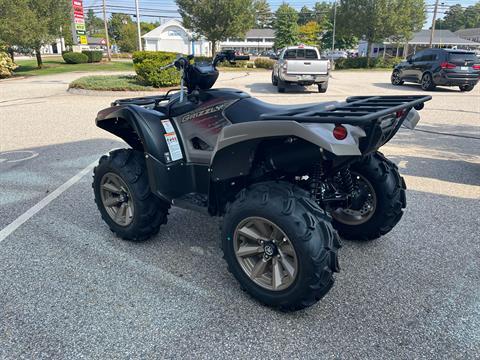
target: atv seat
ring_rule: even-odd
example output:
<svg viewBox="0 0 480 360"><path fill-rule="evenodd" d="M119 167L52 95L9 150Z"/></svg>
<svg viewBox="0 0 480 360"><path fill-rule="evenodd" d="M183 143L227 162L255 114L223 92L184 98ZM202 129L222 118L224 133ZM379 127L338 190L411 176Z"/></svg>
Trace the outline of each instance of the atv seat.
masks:
<svg viewBox="0 0 480 360"><path fill-rule="evenodd" d="M261 119L261 115L273 115L280 112L282 115L291 114L292 116L298 113L302 113L308 111L320 111L325 109L328 107L339 103L335 101L319 103L309 104L285 105L280 105L264 102L255 98L246 98L238 101L228 107L225 111L226 116L232 124L255 121L261 120L264 121L269 121Z"/></svg>

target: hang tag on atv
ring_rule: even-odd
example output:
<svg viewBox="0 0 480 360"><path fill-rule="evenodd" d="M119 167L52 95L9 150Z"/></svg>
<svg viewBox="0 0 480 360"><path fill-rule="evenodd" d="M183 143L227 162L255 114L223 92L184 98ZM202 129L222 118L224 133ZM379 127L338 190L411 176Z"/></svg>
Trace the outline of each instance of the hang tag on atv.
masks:
<svg viewBox="0 0 480 360"><path fill-rule="evenodd" d="M164 134L165 138L170 154L171 161L174 161L182 159L183 157L180 145L176 134L174 133L166 133L168 134Z"/></svg>

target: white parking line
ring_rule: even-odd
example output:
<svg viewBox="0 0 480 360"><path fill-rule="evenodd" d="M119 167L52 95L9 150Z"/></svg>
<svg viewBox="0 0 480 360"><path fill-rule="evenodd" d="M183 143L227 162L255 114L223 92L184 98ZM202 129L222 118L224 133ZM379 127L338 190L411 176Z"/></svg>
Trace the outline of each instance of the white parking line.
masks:
<svg viewBox="0 0 480 360"><path fill-rule="evenodd" d="M32 217L40 211L64 192L80 180L84 176L90 172L96 165L99 161L95 161L79 172L66 182L53 191L51 193L29 209L0 231L0 243L4 240L11 234Z"/></svg>

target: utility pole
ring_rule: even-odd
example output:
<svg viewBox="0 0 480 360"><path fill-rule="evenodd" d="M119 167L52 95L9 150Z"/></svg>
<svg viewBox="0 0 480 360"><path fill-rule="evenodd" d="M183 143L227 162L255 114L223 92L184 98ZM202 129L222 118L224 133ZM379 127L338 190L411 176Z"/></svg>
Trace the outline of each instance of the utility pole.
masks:
<svg viewBox="0 0 480 360"><path fill-rule="evenodd" d="M139 51L142 51L142 45L141 34L140 17L139 4L139 0L135 0L136 9L137 25L138 44L138 47Z"/></svg>
<svg viewBox="0 0 480 360"><path fill-rule="evenodd" d="M432 22L430 37L430 43L429 41L430 48L432 47L434 35L436 22L437 12L438 10L439 0L436 0L435 4L433 17Z"/></svg>
<svg viewBox="0 0 480 360"><path fill-rule="evenodd" d="M111 61L110 40L109 39L108 29L108 25L106 11L106 2L107 1L103 0L103 11L104 25L106 37L107 53L108 61Z"/></svg>

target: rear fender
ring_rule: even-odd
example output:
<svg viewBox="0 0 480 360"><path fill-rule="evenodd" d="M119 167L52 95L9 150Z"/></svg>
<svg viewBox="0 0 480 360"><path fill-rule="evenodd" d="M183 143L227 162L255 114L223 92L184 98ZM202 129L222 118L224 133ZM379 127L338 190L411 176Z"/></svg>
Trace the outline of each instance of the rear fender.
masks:
<svg viewBox="0 0 480 360"><path fill-rule="evenodd" d="M231 125L223 128L218 138L216 147L212 156L211 169L213 182L249 174L258 143L267 139L291 137L301 139L337 156L360 156L359 139L366 136L364 129L349 125L344 125L348 131L348 135L345 140L336 140L333 135L334 124L299 123L294 121L271 121L248 122Z"/></svg>

